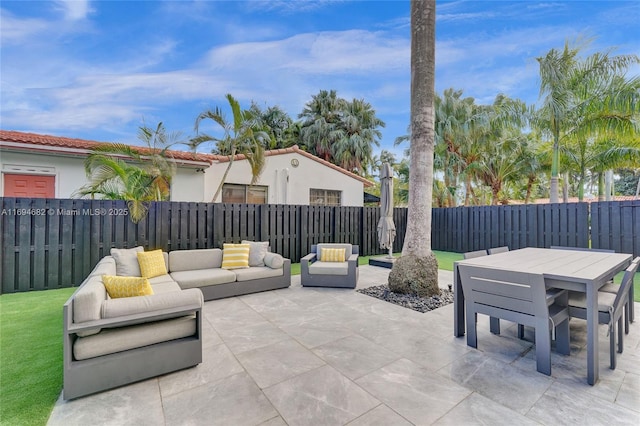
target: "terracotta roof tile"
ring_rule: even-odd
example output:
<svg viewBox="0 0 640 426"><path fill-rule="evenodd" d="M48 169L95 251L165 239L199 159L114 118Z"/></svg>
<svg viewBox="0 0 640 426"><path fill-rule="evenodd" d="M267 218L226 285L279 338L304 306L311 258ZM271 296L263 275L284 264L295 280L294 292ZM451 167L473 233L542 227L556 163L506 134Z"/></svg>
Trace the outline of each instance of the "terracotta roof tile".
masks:
<svg viewBox="0 0 640 426"><path fill-rule="evenodd" d="M4 130L0 130L0 141L14 142L33 145L55 148L67 148L85 150L91 150L101 145L105 144L105 142L101 142L79 139L55 136ZM199 161L210 163L215 160L215 156L208 154L194 153L183 151L168 150L168 153L177 160ZM149 148L133 146L142 154L150 152Z"/></svg>
<svg viewBox="0 0 640 426"><path fill-rule="evenodd" d="M52 148L52 152L57 148L66 148L84 150L91 150L105 143L101 142L79 139L14 131L0 130L0 141L21 143L27 145L34 145ZM297 145L287 148L271 150L265 152L265 157L284 154L296 153L311 159L361 182L367 187L374 186L372 182L358 175L302 150ZM177 160L198 161L211 163L215 161L222 162L226 162L230 161L230 156L225 156L219 155L170 150L169 153ZM147 147L134 147L142 154L150 151ZM245 155L237 155L236 160L246 159Z"/></svg>
<svg viewBox="0 0 640 426"><path fill-rule="evenodd" d="M306 157L346 175L363 183L366 188L374 185L374 183L358 175L320 158L309 153L299 148L297 144L288 148L284 148L265 151L265 156L272 156L286 154L296 153ZM215 155L216 159L220 162L226 162L230 161L230 156L225 156ZM246 159L246 155L240 154L235 156L235 160L241 160Z"/></svg>

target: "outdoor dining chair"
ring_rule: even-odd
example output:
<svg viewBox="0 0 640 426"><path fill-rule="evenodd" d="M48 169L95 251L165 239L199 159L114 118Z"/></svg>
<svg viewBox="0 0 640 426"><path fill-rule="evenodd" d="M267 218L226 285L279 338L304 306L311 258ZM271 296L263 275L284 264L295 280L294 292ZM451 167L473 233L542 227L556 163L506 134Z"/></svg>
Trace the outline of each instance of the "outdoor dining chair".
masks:
<svg viewBox="0 0 640 426"><path fill-rule="evenodd" d="M467 252L463 254L464 259L470 259L484 256L488 255L487 250L476 250L478 251ZM496 334L500 334L500 322L498 318L490 317L490 329L491 333Z"/></svg>
<svg viewBox="0 0 640 426"><path fill-rule="evenodd" d="M565 290L558 292L552 304L548 305L545 280L542 274L527 273L461 264L458 268L465 297L467 345L477 349L476 314L480 313L534 327L535 331L535 340L537 371L547 375L551 374L551 331L556 338L556 351L567 356L570 352L569 327L568 292Z"/></svg>
<svg viewBox="0 0 640 426"><path fill-rule="evenodd" d="M634 288L633 284L629 286L629 297L625 308L628 312L628 319L629 321L625 323L625 334L628 334L629 330L629 323L633 323L635 319L634 304L635 297ZM614 282L610 282L601 287L599 291L613 294L617 294L620 289L620 285L614 283Z"/></svg>
<svg viewBox="0 0 640 426"><path fill-rule="evenodd" d="M616 336L617 338L617 353L623 353L623 334L622 330L623 312L625 312L624 319L626 327L628 327L628 310L623 309L629 299L630 294L629 289L633 284L634 276L638 268L640 261L640 257L636 257L631 264L625 271L621 284L616 294L598 291L598 320L600 324L606 324L609 326L610 348L610 369L616 369ZM569 297L569 313L572 318L578 318L586 320L586 294L582 293L575 294L572 292Z"/></svg>
<svg viewBox="0 0 640 426"><path fill-rule="evenodd" d="M628 310L628 314L629 322L633 323L635 319L634 304L634 286L630 285L629 293L630 293L626 308ZM556 246L552 246L549 248L554 249L570 250L579 251L593 251L609 253L615 253L615 250L607 249L601 249L574 247ZM599 291L607 292L608 293L617 294L620 287L617 283L616 285L611 279L605 286L601 287ZM628 334L629 330L629 324L625 322L625 334ZM573 292L569 293L572 294Z"/></svg>

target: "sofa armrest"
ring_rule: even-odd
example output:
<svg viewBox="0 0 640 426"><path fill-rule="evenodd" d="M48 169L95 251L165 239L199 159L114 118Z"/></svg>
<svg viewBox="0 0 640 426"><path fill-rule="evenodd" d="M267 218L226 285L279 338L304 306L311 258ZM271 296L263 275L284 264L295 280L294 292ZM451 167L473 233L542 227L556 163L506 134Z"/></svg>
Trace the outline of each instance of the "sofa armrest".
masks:
<svg viewBox="0 0 640 426"><path fill-rule="evenodd" d="M314 262L317 261L317 254L315 253L310 253L300 259L301 269L301 274L304 276L308 275L309 265Z"/></svg>
<svg viewBox="0 0 640 426"><path fill-rule="evenodd" d="M96 329L115 328L145 323L180 317L201 312L202 307L199 305L194 305L190 306L183 306L164 309L152 312L124 316L117 318L111 318L85 322L78 324L70 324L65 331L69 334L76 334L80 332Z"/></svg>
<svg viewBox="0 0 640 426"><path fill-rule="evenodd" d="M300 259L301 263L303 262L312 263L317 260L317 254L315 253L310 253Z"/></svg>
<svg viewBox="0 0 640 426"><path fill-rule="evenodd" d="M357 267L358 264L358 260L359 256L358 254L353 254L346 260L349 262L355 262Z"/></svg>

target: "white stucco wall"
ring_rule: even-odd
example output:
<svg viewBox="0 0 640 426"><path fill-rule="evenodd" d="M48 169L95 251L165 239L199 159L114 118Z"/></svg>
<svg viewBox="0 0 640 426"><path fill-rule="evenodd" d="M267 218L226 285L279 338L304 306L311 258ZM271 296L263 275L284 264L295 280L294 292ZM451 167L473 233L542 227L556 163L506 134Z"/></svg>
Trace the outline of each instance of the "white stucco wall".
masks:
<svg viewBox="0 0 640 426"><path fill-rule="evenodd" d="M268 203L273 204L288 204L309 205L310 188L341 191L341 206L363 206L363 182L360 181L305 156L294 152L266 157L264 169L256 185L268 186ZM205 200L211 200L229 163L215 163L205 174ZM251 174L249 165L246 160L237 160L233 164L224 183L250 184ZM297 159L299 163L298 167L292 167L291 159ZM215 201L221 202L221 193Z"/></svg>
<svg viewBox="0 0 640 426"><path fill-rule="evenodd" d="M182 167L178 167L175 175L172 181L171 196L171 201L205 202L209 202L211 198L207 199L204 196L205 183L204 182L205 174L198 169Z"/></svg>
<svg viewBox="0 0 640 426"><path fill-rule="evenodd" d="M0 190L0 194L4 194L4 173L39 174L55 176L55 198L70 198L74 192L87 182L84 167L84 157L64 157L47 154L0 151L0 163L3 176Z"/></svg>
<svg viewBox="0 0 640 426"><path fill-rule="evenodd" d="M39 153L32 153L16 152L1 150L0 155L0 166L3 176L0 180L0 195L4 193L4 173L9 172L14 173L55 175L55 198L72 198L73 193L88 182L84 168L85 156L64 156ZM204 195L204 174L191 167L178 167L172 186L171 201L210 201L210 198L205 200Z"/></svg>

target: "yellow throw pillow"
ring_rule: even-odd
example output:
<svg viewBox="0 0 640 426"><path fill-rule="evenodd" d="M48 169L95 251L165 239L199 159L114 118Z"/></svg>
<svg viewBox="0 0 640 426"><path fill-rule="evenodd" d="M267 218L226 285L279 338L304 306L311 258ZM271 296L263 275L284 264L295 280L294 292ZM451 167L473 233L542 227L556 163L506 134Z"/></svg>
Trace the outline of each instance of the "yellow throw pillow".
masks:
<svg viewBox="0 0 640 426"><path fill-rule="evenodd" d="M167 274L166 266L162 250L156 250L145 252L138 252L137 255L142 278L152 278Z"/></svg>
<svg viewBox="0 0 640 426"><path fill-rule="evenodd" d="M228 270L232 269L249 268L249 262L250 244L231 244L225 243L223 246L223 250L222 269L226 269Z"/></svg>
<svg viewBox="0 0 640 426"><path fill-rule="evenodd" d="M345 255L346 249L344 248L339 249L337 248L321 248L320 261L325 262L345 262Z"/></svg>
<svg viewBox="0 0 640 426"><path fill-rule="evenodd" d="M127 277L119 276L103 275L102 279L108 294L112 298L119 298L150 295L154 295L153 290L147 278L139 277Z"/></svg>

